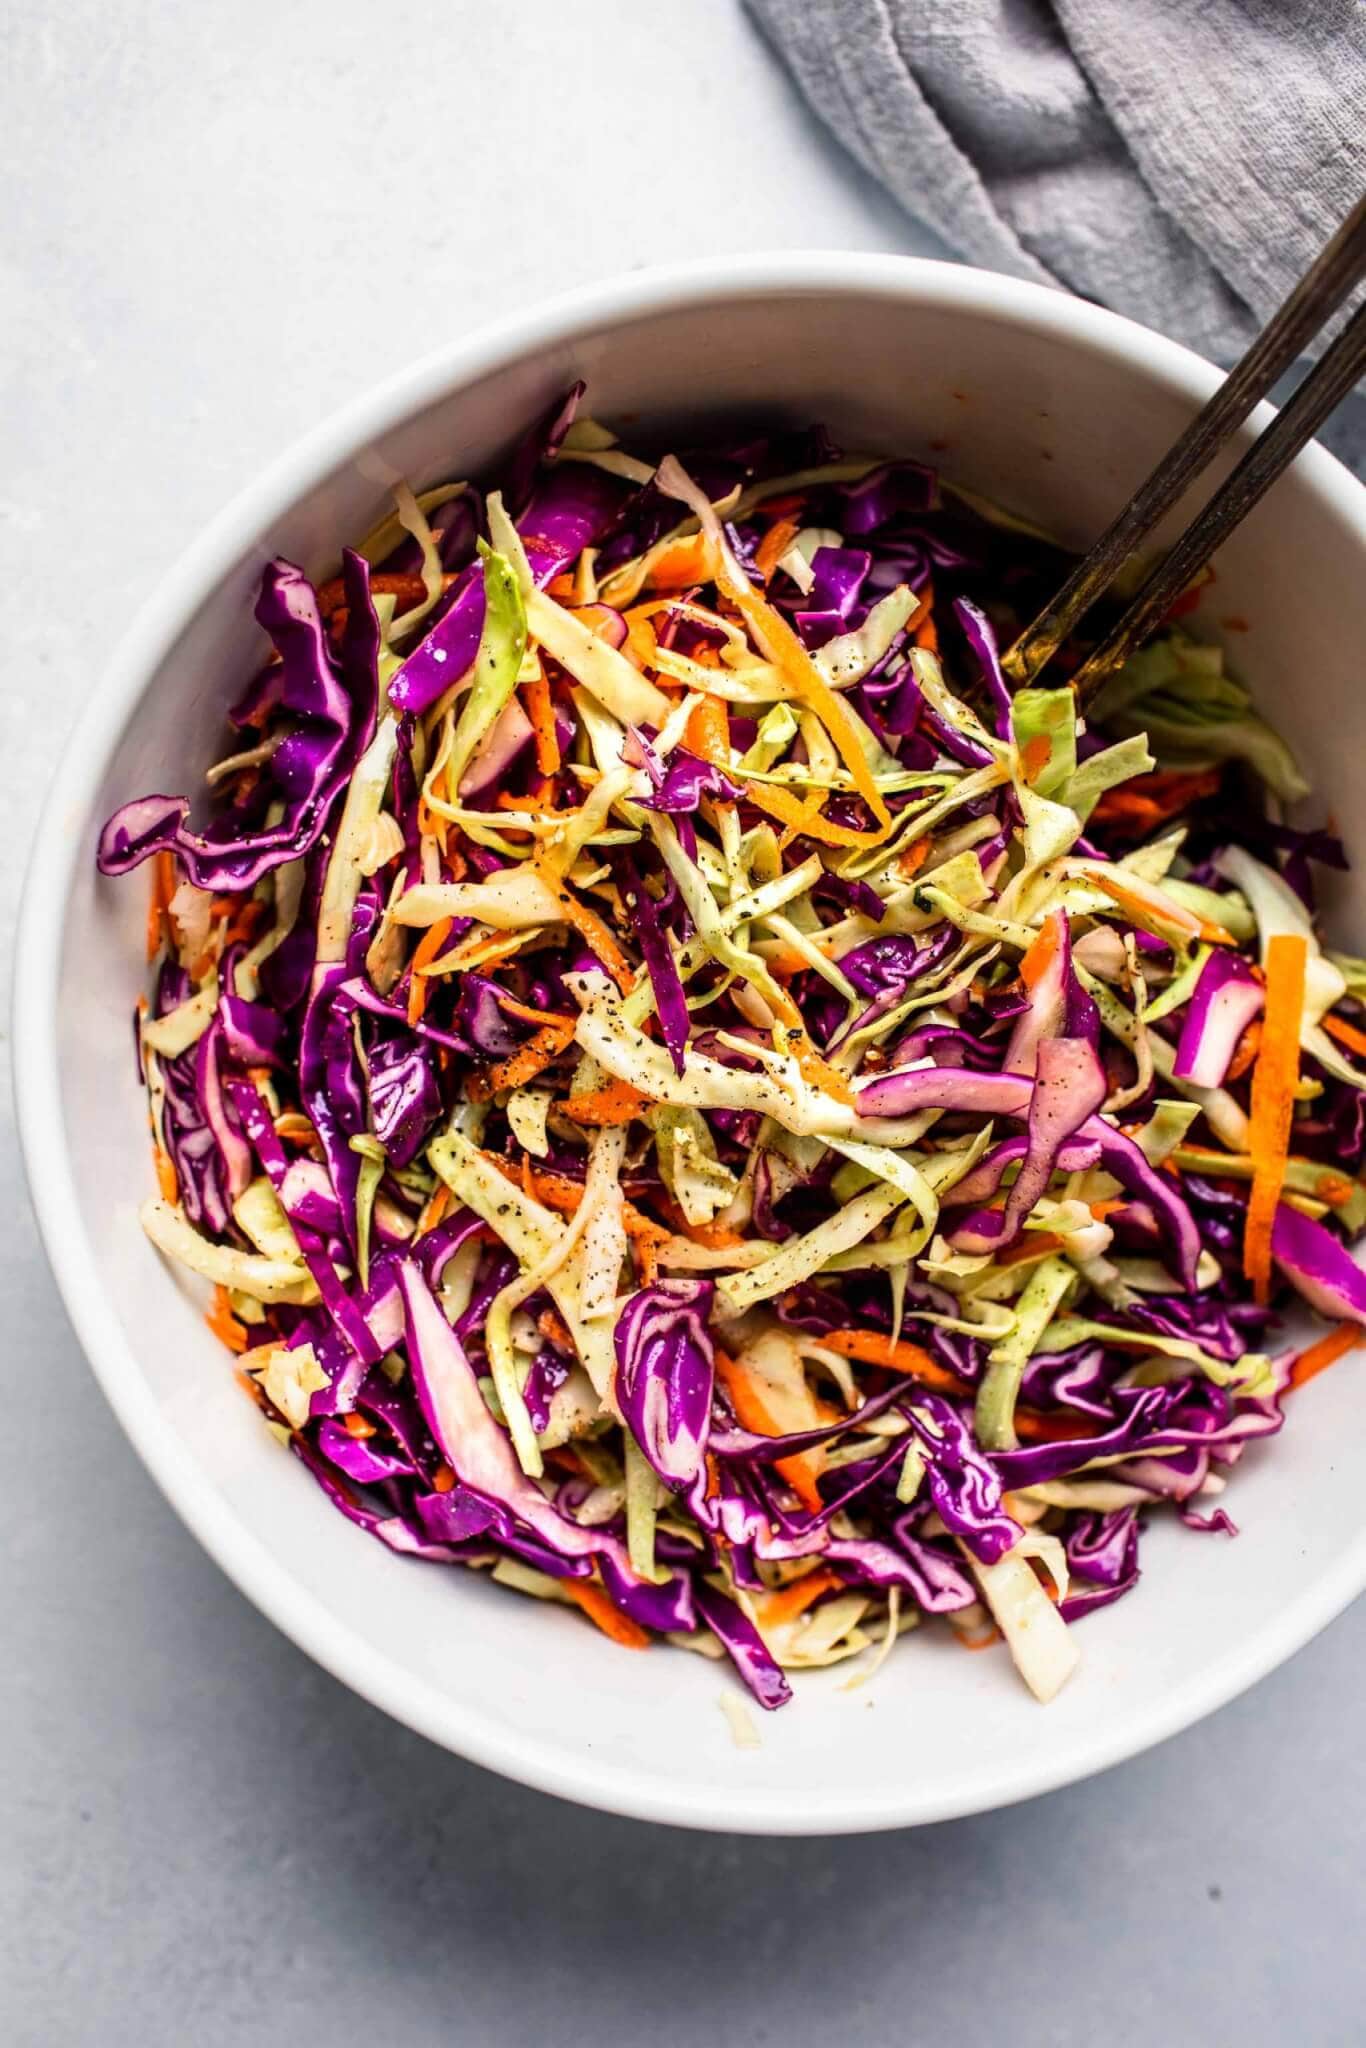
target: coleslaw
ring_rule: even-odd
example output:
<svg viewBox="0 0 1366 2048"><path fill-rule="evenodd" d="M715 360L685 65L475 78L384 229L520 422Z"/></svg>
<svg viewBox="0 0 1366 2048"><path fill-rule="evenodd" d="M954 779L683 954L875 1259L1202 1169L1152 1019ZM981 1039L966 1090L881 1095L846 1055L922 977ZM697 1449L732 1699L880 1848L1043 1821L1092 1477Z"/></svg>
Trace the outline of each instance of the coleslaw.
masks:
<svg viewBox="0 0 1366 2048"><path fill-rule="evenodd" d="M270 651L236 705L198 827L187 796L143 796L109 819L97 855L107 876L150 863L149 995L135 1022L159 1187L141 1212L151 1242L211 1289L207 1316L266 1421L345 1516L395 1551L575 1608L618 1644L727 1655L764 1708L787 1701L790 1673L861 1657L870 1671L904 1632L936 1620L972 1649L1003 1639L1033 1695L1050 1700L1077 1666L1076 1621L1136 1586L1143 1524L1164 1507L1194 1531L1233 1532L1222 1499L1232 1467L1283 1422L1285 1395L1358 1341L1366 1284L1347 1247L1366 1224L1366 963L1325 948L1314 916L1314 867L1346 865L1336 837L1285 822L1307 785L1216 649L1172 619L1081 715L1067 679L1090 641L1062 648L1047 686L1010 690L997 651L1060 581L1066 559L1046 536L909 461L845 454L817 427L645 460L582 411L578 386L523 438L488 493L461 480L411 492L319 583L283 559L266 565L255 612ZM1298 1357L1276 1341L1278 1313L1297 1296L1333 1327Z"/></svg>

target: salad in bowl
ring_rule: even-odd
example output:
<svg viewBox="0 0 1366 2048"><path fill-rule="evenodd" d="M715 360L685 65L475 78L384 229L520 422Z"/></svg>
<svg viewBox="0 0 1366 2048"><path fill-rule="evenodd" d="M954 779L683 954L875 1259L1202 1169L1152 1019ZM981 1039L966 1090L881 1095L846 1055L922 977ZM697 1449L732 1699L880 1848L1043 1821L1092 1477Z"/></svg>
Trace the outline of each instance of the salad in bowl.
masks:
<svg viewBox="0 0 1366 2048"><path fill-rule="evenodd" d="M973 1650L1001 1643L1038 1700L1053 1698L1078 1663L1085 1616L1137 1587L1144 1524L1163 1513L1209 1541L1231 1537L1237 1462L1291 1420L1294 1389L1358 1341L1366 1288L1349 1246L1366 1224L1366 963L1327 949L1314 918L1315 868L1344 864L1333 833L1286 822L1307 789L1290 751L1179 615L1080 708L1069 680L1091 639L1065 644L1041 684L1011 692L997 653L1059 584L1068 560L1047 536L907 459L841 450L818 427L642 456L585 413L580 385L533 428L487 490L460 479L394 492L393 510L320 581L280 558L265 567L255 611L269 649L233 704L202 807L181 794L133 797L106 823L97 856L106 875L150 868L149 989L134 1024L154 1143L144 1227L161 1252L211 1288L205 1311L263 1417L343 1516L405 1558L488 1573L511 1592L572 1606L617 1644L729 1657L761 1707L789 1701L792 1673L849 1659L865 1675L908 1633L933 1624ZM1326 1327L1307 1349L1284 1341L1286 1303L1306 1303Z"/></svg>

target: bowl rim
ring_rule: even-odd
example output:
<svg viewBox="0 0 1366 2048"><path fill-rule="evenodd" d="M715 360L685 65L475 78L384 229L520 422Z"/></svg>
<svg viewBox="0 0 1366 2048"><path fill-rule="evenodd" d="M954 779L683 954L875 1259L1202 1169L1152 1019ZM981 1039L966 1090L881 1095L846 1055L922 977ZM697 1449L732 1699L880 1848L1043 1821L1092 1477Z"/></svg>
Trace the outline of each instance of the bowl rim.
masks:
<svg viewBox="0 0 1366 2048"><path fill-rule="evenodd" d="M162 578L127 630L61 752L33 837L17 925L13 1006L15 1102L22 1155L47 1259L84 1354L120 1424L168 1502L241 1592L308 1655L374 1705L447 1749L536 1789L628 1817L724 1832L807 1835L870 1831L945 1820L1014 1803L1084 1778L1164 1740L1234 1697L1301 1647L1366 1587L1366 1527L1337 1560L1216 1664L1174 1686L1159 1710L1098 1726L1063 1763L1041 1766L1023 1754L984 1771L973 1786L858 1795L814 1787L799 1813L779 1789L696 1794L643 1767L621 1764L516 1734L409 1673L327 1612L221 1499L198 1485L194 1459L144 1383L135 1355L107 1310L78 1210L59 1085L56 1005L62 930L76 865L90 850L63 822L89 812L107 759L136 702L182 628L252 541L321 478L370 441L454 390L527 355L639 317L722 302L782 296L873 296L995 317L1008 327L1055 335L1198 404L1222 374L1196 353L1118 314L1047 287L952 263L888 254L782 251L689 261L596 282L522 309L433 351L339 407L235 494ZM1320 445L1310 443L1294 464L1302 483L1366 543L1366 488Z"/></svg>

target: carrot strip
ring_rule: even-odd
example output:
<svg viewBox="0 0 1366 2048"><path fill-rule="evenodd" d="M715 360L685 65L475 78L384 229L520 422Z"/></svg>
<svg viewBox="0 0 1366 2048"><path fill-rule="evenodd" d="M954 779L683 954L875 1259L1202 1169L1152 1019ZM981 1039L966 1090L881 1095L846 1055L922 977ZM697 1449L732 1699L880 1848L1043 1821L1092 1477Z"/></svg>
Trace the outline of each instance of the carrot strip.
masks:
<svg viewBox="0 0 1366 2048"><path fill-rule="evenodd" d="M574 1019L567 1014L542 1010L526 1004L501 990L498 997L499 1007L508 1015L522 1021L542 1026L556 1026L574 1023Z"/></svg>
<svg viewBox="0 0 1366 2048"><path fill-rule="evenodd" d="M577 897L546 863L533 857L532 865L556 899L562 918L576 930L625 994L629 992L634 983L634 977L628 960L610 929L599 915Z"/></svg>
<svg viewBox="0 0 1366 2048"><path fill-rule="evenodd" d="M1017 1435L1023 1440L1042 1443L1059 1442L1085 1438L1094 1434L1098 1426L1094 1418L1016 1408L1014 1420Z"/></svg>
<svg viewBox="0 0 1366 2048"><path fill-rule="evenodd" d="M1333 1331L1298 1354L1292 1364L1288 1388L1298 1388L1338 1361L1344 1354L1366 1341L1366 1331L1358 1323L1346 1321L1339 1324Z"/></svg>
<svg viewBox="0 0 1366 2048"><path fill-rule="evenodd" d="M707 1224L690 1224L684 1219L681 1226L681 1232L694 1242L711 1249L731 1249L745 1241L743 1234L731 1227L715 1221Z"/></svg>
<svg viewBox="0 0 1366 2048"><path fill-rule="evenodd" d="M615 1126L629 1123L650 1105L651 1099L627 1083L614 1077L593 1091L582 1095L570 1095L561 1106L565 1114L574 1122L599 1127Z"/></svg>
<svg viewBox="0 0 1366 2048"><path fill-rule="evenodd" d="M1092 811L1092 821L1132 823L1146 829L1165 821L1198 800L1217 793L1221 782L1221 770L1213 768L1199 771L1155 771L1132 778L1126 783L1103 794Z"/></svg>
<svg viewBox="0 0 1366 2048"><path fill-rule="evenodd" d="M649 569L649 580L652 588L658 590L678 590L708 581L711 575L710 551L704 536L700 534L678 539L651 558Z"/></svg>
<svg viewBox="0 0 1366 2048"><path fill-rule="evenodd" d="M1308 945L1302 935L1279 933L1270 938L1266 962L1267 986L1261 1045L1252 1077L1249 1149L1254 1164L1246 1220L1242 1270L1253 1283L1256 1300L1265 1305L1270 1292L1272 1228L1285 1172L1299 1069L1299 1043Z"/></svg>
<svg viewBox="0 0 1366 2048"><path fill-rule="evenodd" d="M733 572L722 551L718 560L709 540L703 549L709 572L715 574L723 592L737 610L766 657L777 668L797 701L813 713L824 727L861 795L873 814L877 830L860 836L859 844L881 844L892 830L892 817L870 769L859 736L844 702L826 681L792 625L737 572Z"/></svg>
<svg viewBox="0 0 1366 2048"><path fill-rule="evenodd" d="M389 594L397 599L396 609L399 613L423 602L426 596L426 588L422 575L415 573L372 571L369 577L369 588L372 595ZM330 616L343 602L345 589L339 576L322 585L317 592L319 608L324 616Z"/></svg>
<svg viewBox="0 0 1366 2048"><path fill-rule="evenodd" d="M765 514L774 519L791 517L795 514L802 513L808 501L807 492L795 491L763 500L758 508Z"/></svg>
<svg viewBox="0 0 1366 2048"><path fill-rule="evenodd" d="M414 1230L414 1239L419 1238L434 1228L445 1216L450 1206L452 1194L448 1184L440 1183L424 1205Z"/></svg>
<svg viewBox="0 0 1366 2048"><path fill-rule="evenodd" d="M583 1199L583 1184L565 1175L535 1167L529 1156L525 1156L519 1168L495 1154L485 1154L493 1164L510 1179L520 1178L526 1194L558 1214L573 1215ZM622 1201L622 1222L628 1236L653 1274L657 1264L656 1251L673 1233L650 1218L628 1201Z"/></svg>
<svg viewBox="0 0 1366 2048"><path fill-rule="evenodd" d="M572 1338L565 1324L553 1308L548 1307L537 1317L537 1329L546 1340L563 1352L572 1356L575 1348Z"/></svg>
<svg viewBox="0 0 1366 2048"><path fill-rule="evenodd" d="M913 878L924 865L931 849L931 839L927 836L915 839L899 856L896 864L899 875L907 879Z"/></svg>
<svg viewBox="0 0 1366 2048"><path fill-rule="evenodd" d="M787 826L790 837L807 836L822 844L838 847L863 848L872 843L875 836L833 823L819 815L825 797L820 791L807 803L778 786L734 777L742 781L747 799L766 814Z"/></svg>
<svg viewBox="0 0 1366 2048"><path fill-rule="evenodd" d="M1047 734L1039 734L1027 742L1021 753L1021 764L1025 781L1032 787L1047 769L1052 755L1052 740Z"/></svg>
<svg viewBox="0 0 1366 2048"><path fill-rule="evenodd" d="M575 1023L567 1019L540 1028L517 1052L491 1066L486 1077L491 1090L520 1087L541 1072L573 1042Z"/></svg>
<svg viewBox="0 0 1366 2048"><path fill-rule="evenodd" d="M728 712L724 700L709 694L702 694L690 712L683 731L683 745L692 753L727 770L731 767L731 756Z"/></svg>
<svg viewBox="0 0 1366 2048"><path fill-rule="evenodd" d="M1027 988L1032 989L1047 970L1058 950L1062 927L1060 918L1050 916L1043 924L1037 936L1030 944L1020 961L1020 975Z"/></svg>
<svg viewBox="0 0 1366 2048"><path fill-rule="evenodd" d="M560 1582L568 1595L603 1633L620 1646L633 1649L646 1649L652 1644L650 1635L627 1615L623 1613L599 1586L582 1580L566 1579Z"/></svg>
<svg viewBox="0 0 1366 2048"><path fill-rule="evenodd" d="M179 1197L178 1180L173 1162L168 1154L158 1145L154 1145L154 1165L159 1192L163 1200L172 1205L178 1203Z"/></svg>
<svg viewBox="0 0 1366 2048"><path fill-rule="evenodd" d="M170 852L162 850L153 857L146 930L146 959L153 961L164 939L170 941L169 904L176 887L174 860Z"/></svg>
<svg viewBox="0 0 1366 2048"><path fill-rule="evenodd" d="M553 775L559 772L562 764L555 719L548 681L541 671L523 684L523 702L534 733L536 765L542 775Z"/></svg>
<svg viewBox="0 0 1366 2048"><path fill-rule="evenodd" d="M965 1384L959 1376L941 1365L921 1347L905 1340L894 1343L879 1331L847 1329L825 1333L817 1340L826 1348L854 1361L878 1366L912 1376L929 1386L948 1392L961 1392Z"/></svg>
<svg viewBox="0 0 1366 2048"><path fill-rule="evenodd" d="M507 958L518 950L529 936L526 930L507 933L477 930L439 960L430 963L432 973L443 974L471 968Z"/></svg>
<svg viewBox="0 0 1366 2048"><path fill-rule="evenodd" d="M239 1354L248 1350L249 1340L247 1329L239 1319L233 1314L227 1292L222 1286L216 1286L212 1293L210 1307L204 1319L212 1333L232 1352Z"/></svg>
<svg viewBox="0 0 1366 2048"><path fill-rule="evenodd" d="M795 1049L799 1070L809 1085L822 1090L845 1107L855 1108L856 1098L846 1077L812 1047L808 1043Z"/></svg>
<svg viewBox="0 0 1366 2048"><path fill-rule="evenodd" d="M1322 1027L1330 1036L1349 1049L1362 1056L1366 1056L1366 1033L1344 1020L1327 1014L1321 1019Z"/></svg>
<svg viewBox="0 0 1366 2048"><path fill-rule="evenodd" d="M407 1021L410 1026L415 1026L424 1013L428 992L428 978L421 970L430 964L438 955L452 928L453 919L447 916L431 926L423 935L414 951L410 965L410 981L407 1003Z"/></svg>
<svg viewBox="0 0 1366 2048"><path fill-rule="evenodd" d="M843 1582L833 1570L818 1566L801 1578L765 1596L762 1601L761 1616L765 1628L776 1628L797 1619L825 1594L842 1586Z"/></svg>
<svg viewBox="0 0 1366 2048"><path fill-rule="evenodd" d="M1259 1015L1251 1020L1240 1036L1225 1077L1226 1082L1239 1080L1254 1064L1260 1049L1262 1037L1262 1020Z"/></svg>
<svg viewBox="0 0 1366 2048"><path fill-rule="evenodd" d="M1040 1259L1062 1249L1065 1241L1055 1233L1039 1231L1027 1231L1017 1243L996 1255L996 1265L1006 1268Z"/></svg>
<svg viewBox="0 0 1366 2048"><path fill-rule="evenodd" d="M1151 893L1146 896L1141 888L1127 885L1112 874L1099 870L1087 870L1086 881L1108 895L1140 929L1159 919L1177 932L1210 943L1234 945L1233 937L1221 926L1191 912L1150 885Z"/></svg>
<svg viewBox="0 0 1366 2048"><path fill-rule="evenodd" d="M718 1349L715 1354L716 1372L726 1390L741 1426L757 1435L778 1436L785 1433L769 1411L757 1386L732 1358ZM825 1505L817 1484L821 1461L819 1452L805 1452L775 1460L774 1468L813 1515L821 1513Z"/></svg>
<svg viewBox="0 0 1366 2048"><path fill-rule="evenodd" d="M769 582L799 531L798 523L792 518L779 517L766 532L755 551L755 563L765 584Z"/></svg>

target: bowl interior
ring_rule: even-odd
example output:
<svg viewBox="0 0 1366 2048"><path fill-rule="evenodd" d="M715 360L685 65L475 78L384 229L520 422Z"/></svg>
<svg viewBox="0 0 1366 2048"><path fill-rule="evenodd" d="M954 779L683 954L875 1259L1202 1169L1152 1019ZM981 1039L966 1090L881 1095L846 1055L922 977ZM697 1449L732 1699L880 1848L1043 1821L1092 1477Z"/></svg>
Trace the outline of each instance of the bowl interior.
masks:
<svg viewBox="0 0 1366 2048"><path fill-rule="evenodd" d="M145 1114L133 1071L129 1018L142 984L143 883L100 883L90 862L97 825L117 802L148 790L193 790L219 739L223 704L250 672L259 647L250 607L262 559L278 550L321 573L384 506L387 480L401 473L415 485L487 469L517 427L577 375L588 379L590 408L629 438L635 421L690 431L725 418L825 419L845 445L919 456L1076 543L1091 537L1214 382L1196 359L1092 308L976 274L884 259L831 260L710 287L634 285L583 314L526 322L519 341L428 369L278 472L221 522L132 640L63 767L31 881L19 1022L21 1111L41 1219L68 1301L108 1392L160 1482L245 1591L337 1674L436 1739L529 1782L624 1811L704 1825L800 1832L896 1824L974 1810L1075 1777L1169 1732L1267 1668L1319 1625L1362 1583L1366 1437L1349 1425L1360 1398L1351 1362L1300 1397L1283 1438L1244 1459L1226 1499L1243 1531L1237 1542L1160 1525L1148 1533L1141 1590L1081 1625L1082 1671L1047 1712L1030 1702L1002 1653L969 1657L934 1630L908 1640L865 1688L846 1690L852 1666L799 1679L795 1705L763 1721L758 1751L737 1750L718 1706L729 1669L664 1648L633 1656L614 1649L568 1612L526 1601L471 1574L400 1561L341 1519L263 1428L201 1320L199 1299L160 1263L135 1220L150 1183ZM1358 856L1352 781L1362 722L1358 652L1366 642L1360 489L1313 450L1233 539L1197 623L1206 633L1234 618L1229 650L1294 744ZM1361 883L1346 880L1332 911L1340 944L1366 939Z"/></svg>

